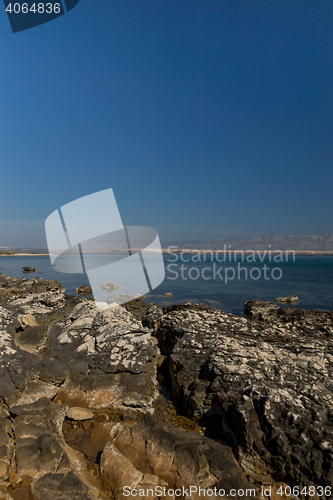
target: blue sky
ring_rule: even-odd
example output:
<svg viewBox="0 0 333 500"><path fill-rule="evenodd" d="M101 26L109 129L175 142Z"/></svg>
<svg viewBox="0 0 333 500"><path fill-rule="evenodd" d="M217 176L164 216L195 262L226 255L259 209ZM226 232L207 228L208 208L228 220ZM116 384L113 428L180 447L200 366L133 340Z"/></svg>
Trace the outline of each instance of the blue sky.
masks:
<svg viewBox="0 0 333 500"><path fill-rule="evenodd" d="M44 221L55 209L81 196L112 187L125 224L153 226L162 238L170 240L275 235L333 233L332 205L333 157L333 5L330 1L286 0L145 0L139 1L81 0L70 13L39 27L13 34L4 7L0 12L0 127L0 246L45 246Z"/></svg>

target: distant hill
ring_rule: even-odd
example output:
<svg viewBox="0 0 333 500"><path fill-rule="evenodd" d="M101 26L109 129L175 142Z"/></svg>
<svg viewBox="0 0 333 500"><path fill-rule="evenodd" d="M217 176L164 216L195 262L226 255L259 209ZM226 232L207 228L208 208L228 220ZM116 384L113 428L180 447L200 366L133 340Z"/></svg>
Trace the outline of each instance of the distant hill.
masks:
<svg viewBox="0 0 333 500"><path fill-rule="evenodd" d="M233 250L269 250L267 249L286 251L284 250L307 251L333 251L333 235L313 235L291 236L257 237L253 237L237 239L220 239L202 240L162 241L162 247L167 248L173 245L181 249L223 250L225 244L228 251L229 247Z"/></svg>

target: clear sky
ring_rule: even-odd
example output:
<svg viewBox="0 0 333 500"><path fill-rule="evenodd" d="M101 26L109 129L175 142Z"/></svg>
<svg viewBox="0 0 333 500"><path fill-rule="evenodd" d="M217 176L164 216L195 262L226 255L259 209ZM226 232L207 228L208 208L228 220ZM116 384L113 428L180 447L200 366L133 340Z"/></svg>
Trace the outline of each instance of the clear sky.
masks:
<svg viewBox="0 0 333 500"><path fill-rule="evenodd" d="M113 188L124 224L153 226L162 238L170 240L275 235L333 233L333 92L333 3L327 0L81 0L70 13L39 27L13 34L4 7L0 11L0 187L0 246L26 246L45 247L44 220L57 208L75 199L106 188Z"/></svg>

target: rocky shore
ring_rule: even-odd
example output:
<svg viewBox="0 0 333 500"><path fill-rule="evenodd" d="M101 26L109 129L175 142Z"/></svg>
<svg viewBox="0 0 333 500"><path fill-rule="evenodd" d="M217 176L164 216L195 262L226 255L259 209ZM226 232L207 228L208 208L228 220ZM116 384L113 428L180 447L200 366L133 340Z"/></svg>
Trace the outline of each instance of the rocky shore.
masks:
<svg viewBox="0 0 333 500"><path fill-rule="evenodd" d="M262 487L271 499L292 498L280 493L287 485L303 487L333 487L333 313L281 308L275 303L251 301L245 304L246 318L225 314L215 309L192 303L165 307L163 311L155 305L138 300L105 311L98 311L90 298L68 295L59 281L18 279L0 274L0 499L28 500L82 500L135 498L134 494L125 494L124 486L136 490L141 498L177 498L166 493L172 489L181 491L179 498L202 499L203 493L187 490L192 486L201 487L211 498L222 498L216 492L236 490L235 498L262 498Z"/></svg>

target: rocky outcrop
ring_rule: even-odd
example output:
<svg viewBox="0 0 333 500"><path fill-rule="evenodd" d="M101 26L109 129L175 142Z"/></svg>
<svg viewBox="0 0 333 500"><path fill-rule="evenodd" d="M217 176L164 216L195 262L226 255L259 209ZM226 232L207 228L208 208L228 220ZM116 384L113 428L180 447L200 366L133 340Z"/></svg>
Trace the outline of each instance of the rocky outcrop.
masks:
<svg viewBox="0 0 333 500"><path fill-rule="evenodd" d="M297 303L299 299L298 298L296 295L291 294L289 297L282 297L276 298L276 302L277 301L281 303Z"/></svg>
<svg viewBox="0 0 333 500"><path fill-rule="evenodd" d="M80 295L84 296L92 294L92 288L88 285L79 285L75 290L76 293Z"/></svg>
<svg viewBox="0 0 333 500"><path fill-rule="evenodd" d="M66 290L59 281L55 280L44 280L41 278L34 278L31 282L26 278L19 279L11 276L7 276L0 272L0 299L7 300L9 297L26 296L31 294L35 294L43 292L55 292L62 293Z"/></svg>
<svg viewBox="0 0 333 500"><path fill-rule="evenodd" d="M250 300L244 304L244 310L245 316L252 320L271 322L277 321L285 323L293 323L303 330L310 332L312 329L316 335L317 330L323 331L332 324L333 313L330 311L315 311L295 308L291 307L287 308L282 308L273 302L268 302L261 300Z"/></svg>
<svg viewBox="0 0 333 500"><path fill-rule="evenodd" d="M19 291L10 294L0 302L0 409L0 487L9 495L8 489L28 488L32 499L89 499L106 498L100 485L93 485L91 474L87 472L83 456L76 456L72 449L64 441L61 430L62 423L67 413L69 419L85 421L91 419L95 409L104 408L127 411L132 408L140 413L153 412L153 401L158 397L156 370L157 342L149 328L143 326L131 313L120 307L98 312L93 301L78 297L67 296L59 282L37 279L28 283L24 280L17 284ZM3 277L2 283L8 284L13 288L12 277Z"/></svg>
<svg viewBox="0 0 333 500"><path fill-rule="evenodd" d="M283 498L274 493L280 481L295 485L333 485L333 313L279 307L273 303L250 301L244 306L252 320L222 313L211 307L196 304L172 305L161 310L156 304L147 304L138 299L123 305L98 311L92 299L67 295L59 282L37 278L31 281L0 275L0 499L27 498L34 500L94 500L108 498L125 500L124 485L142 491L141 498L163 498L156 488L187 490L191 486L213 491L206 496L217 497L216 489L256 491L255 496L260 498L260 485L272 485L271 500ZM166 399L158 411L157 365L159 365L174 404L183 415L178 418L160 418L168 404ZM192 432L173 426L170 422L185 426L190 419ZM192 490L190 494L182 493L181 498L199 498L198 491ZM246 492L232 497L247 498Z"/></svg>
<svg viewBox="0 0 333 500"><path fill-rule="evenodd" d="M198 434L161 424L150 417L158 394L156 368L159 352L152 328L140 320L148 310L151 317L157 317L159 309L154 305L147 305L138 301L98 312L93 301L78 297L66 296L62 288L37 279L30 287L39 286L40 292L25 290L2 301L0 308L0 435L0 487L3 491L3 498L14 498L26 491L31 500L44 500L56 498L62 500L94 500L112 497L119 499L125 498L122 486L132 486L147 492L157 486L164 488L188 487L192 482L204 488L215 487L223 480L225 486L251 487L233 456L231 449ZM66 421L79 426L78 436L87 433L88 445L78 446L79 441L64 438L62 430ZM87 462L92 465L96 478L87 470ZM108 412L101 421L101 408ZM116 412L121 412L121 424Z"/></svg>
<svg viewBox="0 0 333 500"><path fill-rule="evenodd" d="M33 272L37 272L37 268L33 267L22 267L22 272L27 273Z"/></svg>
<svg viewBox="0 0 333 500"><path fill-rule="evenodd" d="M129 312L136 318L141 322L145 317L147 312L148 308L152 306L152 304L148 304L140 299L136 298L136 299L130 301L123 304L122 303L122 307L126 309ZM143 326L147 326L149 325L145 325Z"/></svg>
<svg viewBox="0 0 333 500"><path fill-rule="evenodd" d="M31 500L45 500L51 498L66 500L73 499L100 500L108 498L100 489L98 483L88 471L82 455L67 445L62 434L62 426L68 407L56 405L45 397L31 404L12 407L2 420L1 430L3 434L0 438L2 452L0 466L3 478L2 487L20 491L20 487L25 483L29 486Z"/></svg>
<svg viewBox="0 0 333 500"><path fill-rule="evenodd" d="M256 319L262 321L268 321L276 317L278 309L280 309L278 305L273 302L269 302L261 300L251 300L246 302L244 306L244 311L245 315L251 319Z"/></svg>
<svg viewBox="0 0 333 500"><path fill-rule="evenodd" d="M111 444L104 449L102 460L102 470L105 477L112 482L112 488L120 499L125 497L120 493L123 486L130 486L143 491L148 487L153 488L159 485L168 489L179 489L183 492L187 490L187 495L181 495L196 500L202 497L204 493L199 494L200 487L213 498L220 498L216 491L223 489L228 492L232 489L245 491L252 488L252 496L255 491L254 486L248 483L233 455L230 448L201 435L172 426L160 423L147 413L141 421L130 429L124 429L119 433ZM250 494L243 493L234 497L238 499L244 496L248 498ZM119 470L120 453L122 455L123 469ZM198 489L190 491L191 486Z"/></svg>
<svg viewBox="0 0 333 500"><path fill-rule="evenodd" d="M74 308L73 312L66 318L65 322L55 324L50 331L49 340L42 354L42 358L46 360L54 360L67 366L66 379L57 394L56 401L63 403L68 402L74 406L98 407L111 406L124 408L129 407L151 412L153 401L157 398L156 365L157 345L152 333L122 307L117 307L100 312L97 311L93 302L83 302Z"/></svg>
<svg viewBox="0 0 333 500"><path fill-rule="evenodd" d="M145 322L149 324L155 323L155 333L163 354L168 357L172 394L183 406L188 416L200 420L206 427L209 435L231 446L237 458L248 475L256 478L272 476L276 480L289 481L293 484L310 484L333 485L333 382L333 313L282 309L271 303L256 303L252 302L245 305L247 311L258 311L258 306L262 312L251 317L261 317L265 322L256 322L192 304L170 306L157 316L156 309L148 313ZM266 320L272 316L276 319L270 323Z"/></svg>
<svg viewBox="0 0 333 500"><path fill-rule="evenodd" d="M67 296L63 293L46 292L9 298L6 303L6 307L0 307L0 395L9 407L35 401L43 396L54 398L57 403L69 403L73 406L88 407L131 407L145 411L152 411L152 405L157 396L156 366L157 344L150 330L146 328L121 306L98 313L93 301Z"/></svg>

